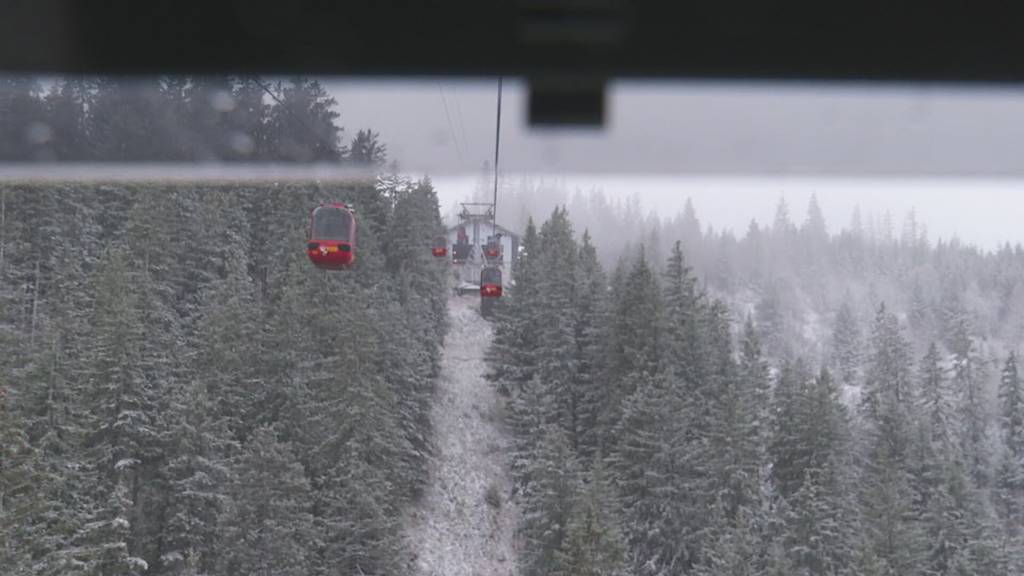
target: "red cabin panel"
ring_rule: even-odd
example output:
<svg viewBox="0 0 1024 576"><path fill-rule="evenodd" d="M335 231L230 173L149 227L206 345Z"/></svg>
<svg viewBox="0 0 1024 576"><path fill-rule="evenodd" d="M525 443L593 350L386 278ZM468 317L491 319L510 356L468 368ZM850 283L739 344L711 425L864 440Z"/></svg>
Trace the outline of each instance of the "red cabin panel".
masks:
<svg viewBox="0 0 1024 576"><path fill-rule="evenodd" d="M355 258L355 254L352 244L346 242L328 241L312 241L307 244L307 253L311 261L317 266L324 269L337 270L349 268L354 264Z"/></svg>
<svg viewBox="0 0 1024 576"><path fill-rule="evenodd" d="M321 269L334 270L347 269L354 265L356 256L356 220L349 208L345 204L336 203L328 205L322 205L313 210L311 215L310 236L306 246L307 254L312 263Z"/></svg>
<svg viewBox="0 0 1024 576"><path fill-rule="evenodd" d="M481 285L480 292L482 297L502 297L502 286L499 284L485 284Z"/></svg>

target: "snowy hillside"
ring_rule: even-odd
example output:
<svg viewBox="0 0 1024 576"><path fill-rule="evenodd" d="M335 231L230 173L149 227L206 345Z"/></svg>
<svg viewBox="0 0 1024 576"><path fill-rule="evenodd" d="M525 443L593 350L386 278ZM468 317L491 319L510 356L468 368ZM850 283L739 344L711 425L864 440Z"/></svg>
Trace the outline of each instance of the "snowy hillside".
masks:
<svg viewBox="0 0 1024 576"><path fill-rule="evenodd" d="M449 303L451 328L446 338L436 400L431 415L435 434L435 455L429 467L429 484L421 504L411 512L405 532L412 552L413 574L423 576L511 576L516 574L514 534L518 511L506 500L511 485L504 459L507 449L507 438L500 428L499 399L491 384L482 377L485 371L484 354L492 338L491 327L478 315L479 300L472 297L453 297Z"/></svg>

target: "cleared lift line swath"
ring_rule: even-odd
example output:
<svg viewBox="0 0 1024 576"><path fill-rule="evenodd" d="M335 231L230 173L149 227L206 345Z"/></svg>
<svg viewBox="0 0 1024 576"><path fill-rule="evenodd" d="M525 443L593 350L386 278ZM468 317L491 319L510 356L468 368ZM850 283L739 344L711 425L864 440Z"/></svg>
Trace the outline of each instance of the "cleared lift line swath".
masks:
<svg viewBox="0 0 1024 576"><path fill-rule="evenodd" d="M505 458L509 448L508 436L501 427L499 398L492 384L484 379L486 368L484 356L492 338L491 325L479 315L477 299L452 297L449 302L451 328L446 338L437 393L431 416L435 435L435 453L429 468L430 480L422 500L409 516L406 528L406 538L413 555L411 573L416 576L516 576L516 551L514 535L518 519L516 506L508 500L511 482Z"/></svg>

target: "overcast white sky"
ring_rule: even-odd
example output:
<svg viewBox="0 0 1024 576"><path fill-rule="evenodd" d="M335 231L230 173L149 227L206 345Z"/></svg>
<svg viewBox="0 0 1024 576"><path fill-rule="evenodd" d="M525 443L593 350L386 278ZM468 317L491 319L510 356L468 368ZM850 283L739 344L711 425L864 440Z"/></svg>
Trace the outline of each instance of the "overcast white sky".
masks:
<svg viewBox="0 0 1024 576"><path fill-rule="evenodd" d="M671 216L692 196L703 223L743 231L751 218L770 223L778 197L785 195L795 220L802 220L809 194L816 193L831 226L845 226L856 204L866 213L891 211L898 229L904 213L914 207L933 239L958 234L962 239L990 248L1004 241L1024 243L1024 89L1000 87L960 87L944 85L889 85L673 82L612 84L608 93L608 120L603 130L532 130L526 126L525 85L516 81L504 82L501 164L503 173L562 175L569 187L598 187L610 195L638 194L643 206ZM378 131L404 170L432 175L446 209L475 187L482 163L493 159L496 81L327 81L326 85L339 102L340 120L349 135L366 126Z"/></svg>

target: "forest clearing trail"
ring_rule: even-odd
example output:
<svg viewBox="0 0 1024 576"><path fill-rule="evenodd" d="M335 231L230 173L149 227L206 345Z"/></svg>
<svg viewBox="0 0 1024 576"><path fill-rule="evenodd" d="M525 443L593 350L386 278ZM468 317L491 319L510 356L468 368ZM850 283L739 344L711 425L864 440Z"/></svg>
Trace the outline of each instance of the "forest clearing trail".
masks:
<svg viewBox="0 0 1024 576"><path fill-rule="evenodd" d="M492 338L492 327L479 315L479 297L467 296L449 299L450 329L446 337L436 399L431 413L435 452L429 467L429 483L422 500L407 517L406 536L413 558L412 574L419 576L514 576L517 572L514 534L518 520L516 507L507 500L511 484L505 458L509 444L500 418L500 400L492 384L483 378L486 371L485 354Z"/></svg>

